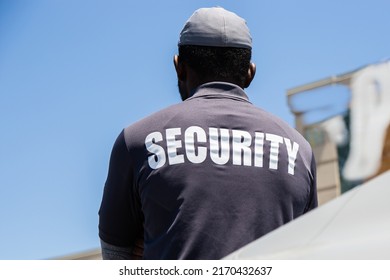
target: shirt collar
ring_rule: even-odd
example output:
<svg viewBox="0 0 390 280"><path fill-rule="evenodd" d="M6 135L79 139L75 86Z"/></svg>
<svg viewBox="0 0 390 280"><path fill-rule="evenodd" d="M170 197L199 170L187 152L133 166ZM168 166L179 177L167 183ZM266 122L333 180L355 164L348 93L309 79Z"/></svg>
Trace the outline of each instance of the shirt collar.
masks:
<svg viewBox="0 0 390 280"><path fill-rule="evenodd" d="M231 83L223 82L210 82L201 85L194 90L192 96L187 99L188 100L199 98L226 98L249 102L249 99L243 89L236 85Z"/></svg>

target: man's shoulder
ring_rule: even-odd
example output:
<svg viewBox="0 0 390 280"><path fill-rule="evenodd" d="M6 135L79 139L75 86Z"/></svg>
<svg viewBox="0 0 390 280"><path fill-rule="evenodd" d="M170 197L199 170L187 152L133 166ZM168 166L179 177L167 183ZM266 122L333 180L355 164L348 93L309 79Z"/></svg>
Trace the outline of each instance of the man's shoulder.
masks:
<svg viewBox="0 0 390 280"><path fill-rule="evenodd" d="M165 119L171 116L176 114L181 111L184 104L184 102L174 104L159 110L147 116L140 119L129 125L126 129L136 130L139 129L145 125L154 126L159 126L167 120Z"/></svg>
<svg viewBox="0 0 390 280"><path fill-rule="evenodd" d="M290 124L285 120L271 112L265 110L261 108L254 105L253 106L254 110L258 110L259 114L264 121L269 124L269 126L279 130L282 130L286 132L286 133L290 133L296 135L304 140L305 140L301 134Z"/></svg>
<svg viewBox="0 0 390 280"><path fill-rule="evenodd" d="M160 129L165 126L172 118L172 116L179 114L179 112L183 111L182 107L184 106L183 101L182 103L174 104L153 113L145 117L140 119L129 125L124 129L124 133L125 139L129 139L130 137L134 140L137 140L138 136L142 136L146 135L152 131Z"/></svg>
<svg viewBox="0 0 390 280"><path fill-rule="evenodd" d="M286 121L281 118L278 116L270 112L264 110L260 108L256 107L257 110L261 113L265 123L268 131L276 131L283 132L284 135L286 135L292 140L298 143L306 150L311 153L311 147L309 143L302 134Z"/></svg>

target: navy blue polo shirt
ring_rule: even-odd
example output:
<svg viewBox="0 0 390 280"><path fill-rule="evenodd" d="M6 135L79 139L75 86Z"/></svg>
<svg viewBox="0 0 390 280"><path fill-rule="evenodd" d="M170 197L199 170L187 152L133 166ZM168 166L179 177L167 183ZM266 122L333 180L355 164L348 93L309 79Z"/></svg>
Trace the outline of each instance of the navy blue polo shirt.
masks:
<svg viewBox="0 0 390 280"><path fill-rule="evenodd" d="M213 82L199 86L191 97L181 103L160 111L125 128L118 137L113 148L100 211L99 234L102 241L119 246L132 246L137 237L144 237L144 259L219 259L312 209L317 206L315 161L310 145L297 131L277 117L254 106L240 87L229 83Z"/></svg>

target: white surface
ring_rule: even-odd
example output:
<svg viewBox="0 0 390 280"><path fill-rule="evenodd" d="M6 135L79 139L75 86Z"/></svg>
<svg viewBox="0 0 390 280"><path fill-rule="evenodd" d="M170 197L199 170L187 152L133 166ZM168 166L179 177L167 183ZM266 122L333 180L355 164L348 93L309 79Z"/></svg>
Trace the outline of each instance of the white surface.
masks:
<svg viewBox="0 0 390 280"><path fill-rule="evenodd" d="M365 184L355 188L336 199L279 228L272 232L229 255L224 259L356 259L390 259L390 170Z"/></svg>

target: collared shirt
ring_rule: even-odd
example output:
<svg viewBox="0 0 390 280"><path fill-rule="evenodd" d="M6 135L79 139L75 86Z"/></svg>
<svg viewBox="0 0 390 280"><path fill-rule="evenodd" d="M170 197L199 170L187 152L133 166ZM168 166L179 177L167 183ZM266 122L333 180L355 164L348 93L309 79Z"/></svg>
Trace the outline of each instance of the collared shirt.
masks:
<svg viewBox="0 0 390 280"><path fill-rule="evenodd" d="M246 94L240 87L229 83L213 82L199 86L192 96L182 103L167 108L133 124L122 131L118 137L112 151L109 170L100 211L99 235L103 241L113 245L127 247L132 246L137 238L144 238L144 259L219 259L312 209L317 206L315 162L311 148L305 139L285 122L250 103Z"/></svg>

